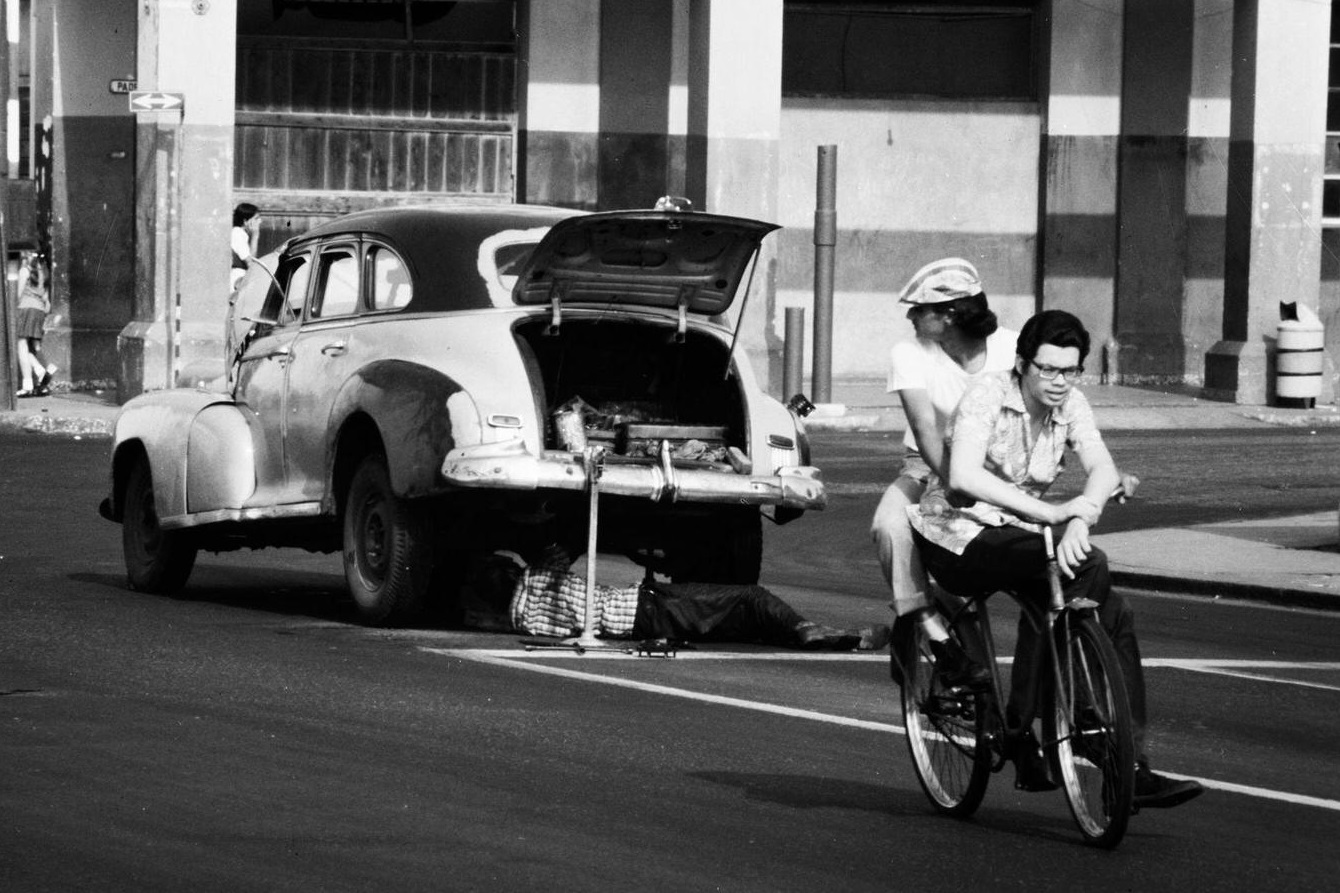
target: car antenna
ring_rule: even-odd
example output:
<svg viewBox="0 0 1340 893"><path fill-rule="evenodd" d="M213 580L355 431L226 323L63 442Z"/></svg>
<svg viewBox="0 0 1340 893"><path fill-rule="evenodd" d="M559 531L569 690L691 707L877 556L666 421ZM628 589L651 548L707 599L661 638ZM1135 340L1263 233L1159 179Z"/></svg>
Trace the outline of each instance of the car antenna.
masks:
<svg viewBox="0 0 1340 893"><path fill-rule="evenodd" d="M756 239L754 251L749 270L749 274L736 323L734 329L730 346L723 371L723 381L729 378L732 359L743 323L748 300L759 257L759 240Z"/></svg>

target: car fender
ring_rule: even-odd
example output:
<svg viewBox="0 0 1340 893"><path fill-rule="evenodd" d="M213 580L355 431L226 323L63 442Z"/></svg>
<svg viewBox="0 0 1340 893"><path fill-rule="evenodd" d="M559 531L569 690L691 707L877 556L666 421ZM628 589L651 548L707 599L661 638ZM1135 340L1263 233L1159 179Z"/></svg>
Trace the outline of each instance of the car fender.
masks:
<svg viewBox="0 0 1340 893"><path fill-rule="evenodd" d="M782 467L808 465L807 443L802 423L779 401L748 386L744 392L750 396L748 415L750 421L749 442L755 473L771 473Z"/></svg>
<svg viewBox="0 0 1340 893"><path fill-rule="evenodd" d="M226 394L195 389L172 389L141 395L126 403L117 416L113 436L113 482L110 516L121 518L123 486L133 457L141 453L148 459L154 485L155 509L161 521L167 524L185 515L218 508L239 506L254 493L256 444L245 412Z"/></svg>
<svg viewBox="0 0 1340 893"><path fill-rule="evenodd" d="M374 423L387 459L392 488L399 496L416 497L442 492L446 488L439 472L443 456L456 445L480 442L481 419L474 401L456 379L426 365L402 360L384 360L367 365L345 383L333 405L327 454L332 483L338 450L355 447L343 438L352 432L352 420L364 416Z"/></svg>

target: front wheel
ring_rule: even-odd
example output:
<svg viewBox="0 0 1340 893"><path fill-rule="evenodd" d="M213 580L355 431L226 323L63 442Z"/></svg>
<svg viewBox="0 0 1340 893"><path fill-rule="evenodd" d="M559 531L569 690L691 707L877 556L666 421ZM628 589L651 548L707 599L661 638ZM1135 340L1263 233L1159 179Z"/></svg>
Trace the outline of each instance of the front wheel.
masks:
<svg viewBox="0 0 1340 893"><path fill-rule="evenodd" d="M1051 744L1072 814L1085 839L1096 846L1115 847L1124 835L1132 809L1135 766L1133 728L1127 692L1115 647L1092 616L1063 617L1056 625L1058 664L1044 717L1046 737Z"/></svg>
<svg viewBox="0 0 1340 893"><path fill-rule="evenodd" d="M365 459L354 474L348 490L343 522L343 561L347 585L363 620L370 625L387 626L406 622L421 613L432 576L432 564L428 540L427 522L421 509L393 494L385 459L375 453Z"/></svg>
<svg viewBox="0 0 1340 893"><path fill-rule="evenodd" d="M958 817L967 817L974 813L983 799L991 771L992 759L986 729L989 706L987 692L959 686L949 688L935 671L935 661L926 635L918 623L903 636L903 652L896 664L902 677L902 707L908 746L915 770L923 790L939 812Z"/></svg>
<svg viewBox="0 0 1340 893"><path fill-rule="evenodd" d="M129 587L134 590L159 594L171 594L184 587L191 573L198 551L184 531L162 530L155 506L152 474L147 458L140 458L131 469L125 489L122 522L123 553Z"/></svg>

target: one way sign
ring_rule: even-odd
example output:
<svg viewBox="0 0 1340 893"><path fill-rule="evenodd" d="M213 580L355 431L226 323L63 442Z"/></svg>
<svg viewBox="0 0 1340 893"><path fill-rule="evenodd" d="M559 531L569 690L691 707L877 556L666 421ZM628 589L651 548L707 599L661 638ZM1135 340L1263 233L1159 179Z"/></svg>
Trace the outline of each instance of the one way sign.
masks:
<svg viewBox="0 0 1340 893"><path fill-rule="evenodd" d="M184 93L176 92L146 91L134 91L129 94L129 107L131 112L180 111L184 109Z"/></svg>

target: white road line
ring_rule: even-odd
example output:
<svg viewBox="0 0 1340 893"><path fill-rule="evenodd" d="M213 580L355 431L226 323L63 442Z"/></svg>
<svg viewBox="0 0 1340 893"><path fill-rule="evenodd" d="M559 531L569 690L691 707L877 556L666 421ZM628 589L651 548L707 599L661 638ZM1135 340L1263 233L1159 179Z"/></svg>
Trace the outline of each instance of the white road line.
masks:
<svg viewBox="0 0 1340 893"><path fill-rule="evenodd" d="M507 666L545 674L587 681L687 699L798 718L810 719L848 727L888 732L905 733L904 727L892 724L870 721L730 697L702 693L680 688L611 677L516 659L517 654L514 650L504 657L495 651L474 651L432 648L424 648L431 653L455 656L501 666Z"/></svg>
<svg viewBox="0 0 1340 893"><path fill-rule="evenodd" d="M789 717L818 721L840 726L887 733L906 734L905 728L895 724L871 721L731 697L708 694L680 688L600 675L536 662L530 658L578 657L575 652L557 649L521 653L513 649L458 649L420 646L426 652L549 675L591 682ZM1207 788L1270 800L1340 812L1340 801L1169 772L1160 769L1161 773L1174 778L1198 781ZM1163 659L1147 663L1211 673L1214 665L1276 665L1286 668L1340 669L1340 663L1297 663L1273 661L1179 661ZM819 655L811 654L722 652L694 655L700 659L721 658L728 654L757 659L870 659L880 655L840 654ZM588 651L581 659L635 658L621 651Z"/></svg>

